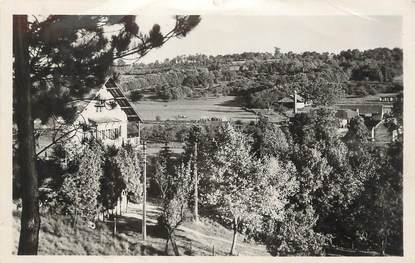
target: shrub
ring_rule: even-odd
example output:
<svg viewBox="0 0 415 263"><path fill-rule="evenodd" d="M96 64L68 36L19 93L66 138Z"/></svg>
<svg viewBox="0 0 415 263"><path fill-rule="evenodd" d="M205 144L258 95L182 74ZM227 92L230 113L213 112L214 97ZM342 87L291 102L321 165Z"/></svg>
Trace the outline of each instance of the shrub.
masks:
<svg viewBox="0 0 415 263"><path fill-rule="evenodd" d="M365 88L366 87L361 86L357 86L356 88L355 86L354 93L355 95L363 97L368 95L368 93Z"/></svg>
<svg viewBox="0 0 415 263"><path fill-rule="evenodd" d="M291 255L304 256L309 256L324 255L324 249L329 243L331 239L331 236L322 234L313 230L317 220L313 209L306 209L303 211L290 209L286 211L285 219L281 222L269 222L268 237L265 242L268 250L272 255L285 256Z"/></svg>
<svg viewBox="0 0 415 263"><path fill-rule="evenodd" d="M368 93L371 95L374 95L378 93L378 90L374 87L376 86L370 85L368 89Z"/></svg>
<svg viewBox="0 0 415 263"><path fill-rule="evenodd" d="M140 92L142 91L136 90L132 90L129 95L130 100L134 102L137 101L139 101L144 97L142 93Z"/></svg>

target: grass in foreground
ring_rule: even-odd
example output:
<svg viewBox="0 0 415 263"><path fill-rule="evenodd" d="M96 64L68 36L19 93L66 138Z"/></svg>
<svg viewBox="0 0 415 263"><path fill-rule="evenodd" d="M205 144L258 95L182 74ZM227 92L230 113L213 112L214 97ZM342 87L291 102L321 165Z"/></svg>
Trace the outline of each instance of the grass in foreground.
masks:
<svg viewBox="0 0 415 263"><path fill-rule="evenodd" d="M140 255L141 242L133 242L126 240L120 236L113 237L110 229L104 224L98 224L96 229L92 229L85 225L80 224L75 227L71 226L70 219L66 217L57 215L53 216L48 215L41 218L41 225L39 237L39 254L42 255ZM13 254L17 253L18 240L20 227L20 213L15 212L13 215L14 219L15 243Z"/></svg>
<svg viewBox="0 0 415 263"><path fill-rule="evenodd" d="M86 225L78 224L75 228L72 227L70 218L58 215L43 215L41 219L41 227L39 237L39 255L158 255L165 256L165 239L158 233L154 224L149 224L147 230L148 236L146 241L143 241L141 230L141 219L129 216L122 216L119 221L118 232L114 237L112 234L111 224L98 223L96 229L91 229ZM215 255L223 256L228 255L230 249L232 238L232 232L220 225L208 219L202 218L199 223L187 222L176 232L176 241L181 255L209 256L213 255L213 246L215 251ZM269 255L264 246L242 242L242 237L240 237L240 241L237 247L240 255L249 255L262 256ZM17 250L20 224L20 212L13 212L15 241L13 254L17 254ZM168 255L174 255L170 244Z"/></svg>

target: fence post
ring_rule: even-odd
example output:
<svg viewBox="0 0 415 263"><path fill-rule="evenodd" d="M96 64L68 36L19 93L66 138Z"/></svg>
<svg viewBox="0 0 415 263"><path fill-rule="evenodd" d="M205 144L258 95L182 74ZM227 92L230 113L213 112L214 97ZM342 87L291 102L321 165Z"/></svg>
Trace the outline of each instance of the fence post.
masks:
<svg viewBox="0 0 415 263"><path fill-rule="evenodd" d="M194 220L195 222L199 222L198 203L198 177L197 162L198 144L196 140L194 147L194 165L193 169L194 175L194 214Z"/></svg>
<svg viewBox="0 0 415 263"><path fill-rule="evenodd" d="M143 209L142 228L143 240L146 240L146 185L147 187L146 178L146 141L143 141L143 159L144 157L143 166Z"/></svg>
<svg viewBox="0 0 415 263"><path fill-rule="evenodd" d="M114 216L114 220L113 223L114 221L113 232L113 236L115 236L117 231L117 215L115 212Z"/></svg>

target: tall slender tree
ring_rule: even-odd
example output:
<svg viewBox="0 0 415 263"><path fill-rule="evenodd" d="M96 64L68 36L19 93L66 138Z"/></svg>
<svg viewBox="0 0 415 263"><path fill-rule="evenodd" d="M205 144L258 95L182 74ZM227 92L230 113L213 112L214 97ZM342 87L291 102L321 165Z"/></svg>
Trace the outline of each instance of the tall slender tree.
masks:
<svg viewBox="0 0 415 263"><path fill-rule="evenodd" d="M20 174L23 182L21 188L22 203L21 228L19 242L18 255L24 255L37 254L38 246L38 235L40 223L39 210L38 178L35 165L35 150L31 101L32 93L29 66L29 37L27 16L21 15L17 15L13 17L14 28L13 35L14 46L13 51L15 60L14 65L15 70L14 89L17 107L15 109L16 122L18 129L18 163L20 167Z"/></svg>

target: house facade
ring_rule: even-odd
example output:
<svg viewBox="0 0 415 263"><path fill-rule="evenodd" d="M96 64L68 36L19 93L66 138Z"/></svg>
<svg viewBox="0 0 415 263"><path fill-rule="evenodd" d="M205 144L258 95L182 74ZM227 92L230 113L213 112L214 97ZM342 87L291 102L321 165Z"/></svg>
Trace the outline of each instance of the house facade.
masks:
<svg viewBox="0 0 415 263"><path fill-rule="evenodd" d="M373 127L371 131L371 138L373 142L378 143L383 143L381 144L389 143L393 142L397 140L399 135L401 132L398 126L397 125L396 120L393 120L391 124L385 121L387 120L381 120L378 124Z"/></svg>
<svg viewBox="0 0 415 263"><path fill-rule="evenodd" d="M294 94L286 97L284 97L279 100L278 99L278 104L279 104L287 108L292 108L294 111L294 113L297 113L299 108L300 109L301 109L305 107L310 106L312 105L312 101L304 98L295 91L294 90Z"/></svg>
<svg viewBox="0 0 415 263"><path fill-rule="evenodd" d="M83 127L81 132L83 137L93 136L94 137L105 145L109 145L120 146L124 144L138 145L140 142L140 124L142 123L142 119L131 105L121 89L112 78L109 78L97 92L95 96L83 109L79 114L74 123L75 124Z"/></svg>
<svg viewBox="0 0 415 263"><path fill-rule="evenodd" d="M361 116L362 117L372 118L375 120L379 121L383 119L386 113L387 114L391 114L391 113L393 109L393 105L385 104L338 104L337 107L341 110L351 110L357 112L357 114Z"/></svg>

